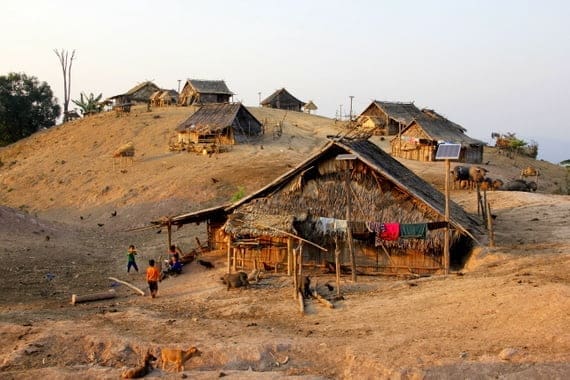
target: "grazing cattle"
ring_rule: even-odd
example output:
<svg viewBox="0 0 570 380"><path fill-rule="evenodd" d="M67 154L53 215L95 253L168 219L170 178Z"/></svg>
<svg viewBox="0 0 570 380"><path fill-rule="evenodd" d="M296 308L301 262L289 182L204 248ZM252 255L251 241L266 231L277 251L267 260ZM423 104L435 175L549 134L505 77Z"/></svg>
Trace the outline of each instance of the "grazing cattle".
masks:
<svg viewBox="0 0 570 380"><path fill-rule="evenodd" d="M537 190L537 186L536 182L532 181L528 182L524 180L518 179L506 183L500 188L501 190L510 191L519 191L528 192L535 191Z"/></svg>
<svg viewBox="0 0 570 380"><path fill-rule="evenodd" d="M481 184L484 180L487 172L487 169L476 166L455 166L451 172L453 179L453 189L462 188L474 188L477 184Z"/></svg>
<svg viewBox="0 0 570 380"><path fill-rule="evenodd" d="M463 181L469 181L469 167L467 166L457 166L452 169L451 173L453 178L453 189L456 189L457 187L461 187Z"/></svg>
<svg viewBox="0 0 570 380"><path fill-rule="evenodd" d="M201 355L201 351L198 350L197 347L191 347L186 350L176 349L172 349L162 348L161 353L162 369L164 370L167 364L170 362L175 363L177 372L184 371L184 363L192 357Z"/></svg>
<svg viewBox="0 0 570 380"><path fill-rule="evenodd" d="M477 184L481 184L484 181L487 171L488 173L487 169L475 166L470 166L469 169L469 181L472 188L475 188Z"/></svg>
<svg viewBox="0 0 570 380"><path fill-rule="evenodd" d="M127 379L141 378L152 372L153 368L151 361L152 362L158 359L149 352L147 352L143 360L143 365L139 367L133 368L126 370L122 373L122 378Z"/></svg>
<svg viewBox="0 0 570 380"><path fill-rule="evenodd" d="M480 185L480 190L485 191L490 190L494 191L500 189L503 185L503 181L499 179L492 180L494 179L487 177L486 177Z"/></svg>
<svg viewBox="0 0 570 380"><path fill-rule="evenodd" d="M540 175L540 171L538 169L531 166L529 166L521 170L521 175L520 173L521 178L526 177L537 177Z"/></svg>
<svg viewBox="0 0 570 380"><path fill-rule="evenodd" d="M247 286L249 285L248 277L247 273L243 272L239 272L237 273L225 274L221 279L223 283L227 285L228 292L230 288L248 287Z"/></svg>

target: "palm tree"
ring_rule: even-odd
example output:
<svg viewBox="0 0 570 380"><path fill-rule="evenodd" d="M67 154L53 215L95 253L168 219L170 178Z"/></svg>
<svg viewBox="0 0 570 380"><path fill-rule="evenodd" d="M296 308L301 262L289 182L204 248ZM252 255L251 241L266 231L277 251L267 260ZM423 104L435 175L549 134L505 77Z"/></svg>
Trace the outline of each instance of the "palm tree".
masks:
<svg viewBox="0 0 570 380"><path fill-rule="evenodd" d="M73 100L73 103L77 105L81 110L83 116L86 116L92 114L101 112L103 108L103 105L99 103L102 97L102 93L96 96L91 92L88 97L85 93L80 93L80 100Z"/></svg>

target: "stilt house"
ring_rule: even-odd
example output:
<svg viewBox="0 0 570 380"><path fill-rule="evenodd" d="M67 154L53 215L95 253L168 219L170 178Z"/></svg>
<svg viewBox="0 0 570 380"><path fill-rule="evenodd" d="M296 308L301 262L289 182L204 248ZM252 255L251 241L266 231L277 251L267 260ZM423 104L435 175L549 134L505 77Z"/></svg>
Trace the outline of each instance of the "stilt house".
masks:
<svg viewBox="0 0 570 380"><path fill-rule="evenodd" d="M185 84L179 96L179 104L185 106L195 104L226 103L229 103L231 98L234 94L229 89L223 80L206 80L188 79Z"/></svg>
<svg viewBox="0 0 570 380"><path fill-rule="evenodd" d="M478 222L455 203L450 202L450 221L445 223L445 200L442 194L368 140L337 139L329 142L319 151L297 166L260 190L225 208L220 207L179 216L169 220L170 225L207 221L209 239L211 248L227 254L229 267L242 269L261 268L283 271L290 270L293 249L299 246L299 241L310 242L301 246L303 267L319 270L329 267L334 258L334 250L340 250L341 268L350 262L353 252L358 273L380 274L387 273L434 273L445 267L443 258L445 226L451 227L451 264L462 264L480 232ZM383 236L382 228L400 226L402 231L419 228L419 234ZM316 246L327 249L326 253Z"/></svg>
<svg viewBox="0 0 570 380"><path fill-rule="evenodd" d="M306 104L292 95L284 88L280 88L282 89L277 90L272 94L261 102L262 107L273 108L279 109L296 111L301 112L304 105Z"/></svg>
<svg viewBox="0 0 570 380"><path fill-rule="evenodd" d="M176 129L179 143L192 144L215 144L219 146L233 145L237 142L245 142L254 137L261 135L262 131L262 124L240 103L219 103L215 104L207 104L202 106L186 120L181 123Z"/></svg>
<svg viewBox="0 0 570 380"><path fill-rule="evenodd" d="M412 103L394 102L390 102L374 100L358 117L357 120L361 130L376 135L394 135L398 133L410 124L417 116L421 115L421 111Z"/></svg>
<svg viewBox="0 0 570 380"><path fill-rule="evenodd" d="M483 148L485 143L479 140L472 138L465 134L466 129L451 121L434 111L429 109L423 109L420 115L415 118L400 134L391 140L391 152L393 156L414 160L423 161L435 161L435 155L437 151L438 144L443 142L461 144L462 147L458 161L462 162L480 164L483 159Z"/></svg>

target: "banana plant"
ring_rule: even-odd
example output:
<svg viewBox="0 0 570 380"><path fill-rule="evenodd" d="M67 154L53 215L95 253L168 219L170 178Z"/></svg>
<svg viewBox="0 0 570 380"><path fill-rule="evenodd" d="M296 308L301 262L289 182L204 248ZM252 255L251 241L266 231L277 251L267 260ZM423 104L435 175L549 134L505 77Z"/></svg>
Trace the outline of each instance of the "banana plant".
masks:
<svg viewBox="0 0 570 380"><path fill-rule="evenodd" d="M104 106L100 103L102 97L102 93L96 96L91 92L88 97L85 93L80 93L80 100L72 100L74 104L78 106L81 111L83 116L101 112Z"/></svg>

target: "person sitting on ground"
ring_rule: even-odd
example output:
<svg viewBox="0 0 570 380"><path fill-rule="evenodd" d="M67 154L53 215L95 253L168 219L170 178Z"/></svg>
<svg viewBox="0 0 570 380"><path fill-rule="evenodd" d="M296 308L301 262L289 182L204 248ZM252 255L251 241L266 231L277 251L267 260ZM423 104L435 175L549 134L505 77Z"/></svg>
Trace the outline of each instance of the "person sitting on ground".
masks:
<svg viewBox="0 0 570 380"><path fill-rule="evenodd" d="M171 257L172 261L168 263L167 264L167 269L163 271L162 276L164 278L168 276L172 276L181 274L183 265L176 257Z"/></svg>
<svg viewBox="0 0 570 380"><path fill-rule="evenodd" d="M180 258L180 255L182 255L180 248L175 245L171 245L169 248L168 253L168 260L170 265L172 265L174 261L173 260L175 257L178 262Z"/></svg>

